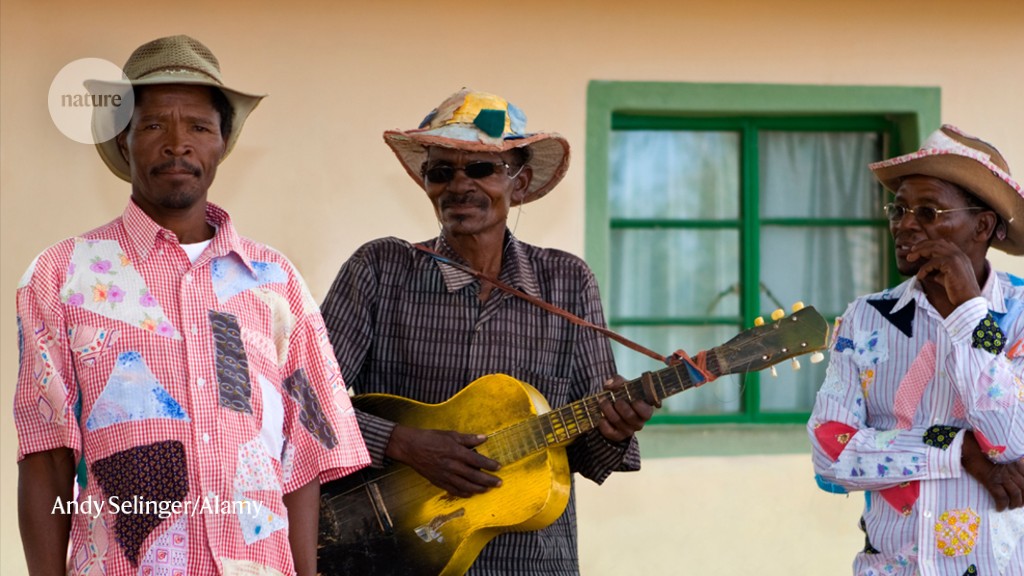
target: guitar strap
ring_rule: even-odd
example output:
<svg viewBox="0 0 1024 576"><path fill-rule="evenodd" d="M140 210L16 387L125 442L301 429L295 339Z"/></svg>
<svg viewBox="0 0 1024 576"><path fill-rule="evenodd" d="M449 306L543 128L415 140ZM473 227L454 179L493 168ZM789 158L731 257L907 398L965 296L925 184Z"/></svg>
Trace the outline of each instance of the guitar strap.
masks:
<svg viewBox="0 0 1024 576"><path fill-rule="evenodd" d="M561 317L572 323L595 331L608 337L631 349L668 365L674 365L684 361L690 369L697 372L705 383L713 380L717 377L707 370L705 352L700 352L694 359L681 349L669 356L663 356L607 328L594 324L567 311L510 286L491 276L455 261L422 244L412 244L416 249L427 254L440 262L464 272L479 280L489 283L499 289L522 299L548 312Z"/></svg>

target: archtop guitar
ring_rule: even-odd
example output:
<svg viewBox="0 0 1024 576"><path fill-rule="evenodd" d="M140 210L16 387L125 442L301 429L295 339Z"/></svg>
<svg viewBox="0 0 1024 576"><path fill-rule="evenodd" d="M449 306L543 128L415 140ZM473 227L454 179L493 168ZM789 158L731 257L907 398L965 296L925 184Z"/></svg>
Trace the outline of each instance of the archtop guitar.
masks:
<svg viewBox="0 0 1024 576"><path fill-rule="evenodd" d="M615 400L615 394L605 391L552 411L537 389L502 373L479 378L443 404L426 404L387 394L370 394L353 397L356 408L408 426L488 435L475 450L501 464L501 487L467 498L457 498L434 486L408 466L395 463L383 469L366 469L321 487L318 571L325 575L356 575L451 576L465 573L486 543L503 532L538 530L560 517L568 501L571 483L565 445L594 428L603 417L599 404L603 399ZM789 358L825 349L829 325L812 306L783 318L746 330L726 343L705 352L707 372L715 377L764 369ZM627 382L617 394L656 401L705 383L704 375L682 362Z"/></svg>

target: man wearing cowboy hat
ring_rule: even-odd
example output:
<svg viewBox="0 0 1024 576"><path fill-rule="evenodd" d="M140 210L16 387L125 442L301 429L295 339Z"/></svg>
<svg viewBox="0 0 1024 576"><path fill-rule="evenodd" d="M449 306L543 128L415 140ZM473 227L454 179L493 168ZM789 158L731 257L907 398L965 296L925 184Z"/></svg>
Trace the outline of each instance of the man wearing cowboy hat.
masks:
<svg viewBox="0 0 1024 576"><path fill-rule="evenodd" d="M600 325L604 323L598 288L591 272L582 260L565 252L533 246L518 240L506 225L510 210L550 193L568 169L569 144L554 133L527 133L522 111L499 96L463 89L446 99L414 130L385 132L384 138L416 185L425 192L441 228L440 236L422 243L433 255L397 238L378 239L361 246L342 267L321 308L344 378L357 393L390 393L426 403L445 402L478 377L494 373L506 373L537 388L553 408L599 392L616 371L608 342L601 335L575 325L436 259L435 255L468 267ZM499 487L498 463L472 450L486 438L459 430L426 430L356 411L375 467L391 460L406 463L439 488L464 499ZM574 500L571 496L565 513L544 530L503 534L488 543L469 572L492 574L574 574L578 572ZM605 420L568 447L570 469L600 484L612 471L639 469L639 452L634 434L652 414L652 407L643 401L604 403Z"/></svg>
<svg viewBox="0 0 1024 576"><path fill-rule="evenodd" d="M917 152L870 165L876 177L895 197L885 206L899 271L910 278L899 286L854 301L837 323L830 363L808 426L815 471L824 481L867 493L867 504L860 521L867 542L854 561L854 574L1023 575L1024 567L1024 279L993 269L986 258L989 245L1012 254L1024 254L1024 193L996 148L947 124L931 135Z"/></svg>
<svg viewBox="0 0 1024 576"><path fill-rule="evenodd" d="M87 82L90 91L117 90L135 94L129 125L114 139L97 144L100 155L115 175L131 183L131 199L122 215L108 224L43 251L28 269L17 292L18 326L22 355L14 404L19 440L19 521L31 574L314 574L319 484L367 465L368 457L332 354L323 336L323 323L300 275L284 256L237 233L226 211L206 200L219 163L230 152L248 115L262 98L224 87L217 58L202 43L183 35L147 42L133 53L124 67L127 83ZM72 496L76 472L78 497Z"/></svg>

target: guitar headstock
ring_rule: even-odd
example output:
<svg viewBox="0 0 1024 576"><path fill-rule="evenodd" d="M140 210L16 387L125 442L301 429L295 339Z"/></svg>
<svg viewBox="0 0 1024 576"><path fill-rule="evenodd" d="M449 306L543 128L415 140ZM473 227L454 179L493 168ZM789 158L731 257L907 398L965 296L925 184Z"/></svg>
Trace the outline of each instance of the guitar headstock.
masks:
<svg viewBox="0 0 1024 576"><path fill-rule="evenodd" d="M770 367L785 360L809 353L815 353L810 360L814 362L824 359L820 351L827 347L829 324L813 307L803 307L802 302L793 305L794 313L787 317L781 310L774 311L771 323L755 322L755 326L739 334L724 344L711 350L717 358L720 375L757 371ZM794 359L794 367L799 369L799 365Z"/></svg>

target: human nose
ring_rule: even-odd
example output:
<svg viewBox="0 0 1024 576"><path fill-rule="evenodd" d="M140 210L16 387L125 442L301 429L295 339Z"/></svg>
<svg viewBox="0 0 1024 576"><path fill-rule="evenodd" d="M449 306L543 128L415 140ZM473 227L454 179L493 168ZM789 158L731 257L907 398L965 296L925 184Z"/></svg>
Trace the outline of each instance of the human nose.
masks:
<svg viewBox="0 0 1024 576"><path fill-rule="evenodd" d="M192 149L192 144L187 131L187 128L177 123L172 123L167 130L167 135L164 144L164 154L172 156L180 156L189 154Z"/></svg>

